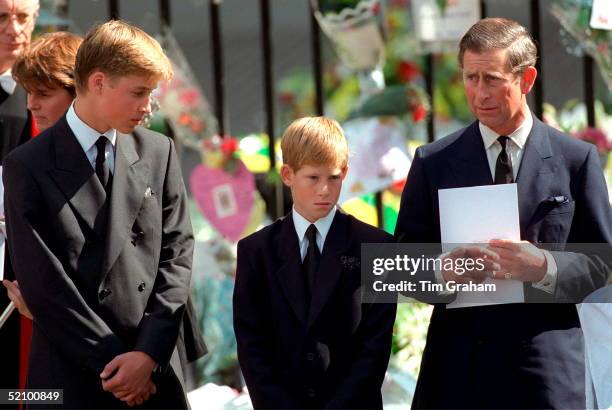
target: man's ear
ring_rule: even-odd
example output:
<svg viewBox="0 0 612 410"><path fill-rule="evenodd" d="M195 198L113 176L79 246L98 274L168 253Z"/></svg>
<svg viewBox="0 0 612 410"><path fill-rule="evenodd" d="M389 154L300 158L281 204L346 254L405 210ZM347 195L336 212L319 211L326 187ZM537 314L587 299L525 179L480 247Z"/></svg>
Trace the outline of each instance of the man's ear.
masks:
<svg viewBox="0 0 612 410"><path fill-rule="evenodd" d="M535 82L537 75L537 69L533 66L529 66L522 71L521 78L521 92L526 95L530 92Z"/></svg>
<svg viewBox="0 0 612 410"><path fill-rule="evenodd" d="M289 165L285 164L284 163L281 167L280 171L280 175L283 182L286 186L291 187L292 185L295 174L293 170Z"/></svg>

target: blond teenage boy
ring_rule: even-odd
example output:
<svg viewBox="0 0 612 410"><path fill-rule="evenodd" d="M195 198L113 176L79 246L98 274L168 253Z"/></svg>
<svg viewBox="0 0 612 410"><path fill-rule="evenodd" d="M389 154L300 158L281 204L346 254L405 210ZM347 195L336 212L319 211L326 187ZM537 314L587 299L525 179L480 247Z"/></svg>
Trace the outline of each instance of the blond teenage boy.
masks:
<svg viewBox="0 0 612 410"><path fill-rule="evenodd" d="M83 38L77 35L67 32L56 32L45 34L36 39L17 59L13 66L12 71L13 78L26 89L28 107L36 121L37 127L40 131L44 131L63 117L76 95L74 76L74 70L76 55ZM178 350L184 370L187 363L191 362L204 355L207 350L202 337L193 301L189 301L185 312L183 326L179 335ZM33 319L22 296L17 281L4 280L3 284L7 288L9 297L21 314L31 319Z"/></svg>
<svg viewBox="0 0 612 410"><path fill-rule="evenodd" d="M175 347L188 294L193 246L193 238L186 203L186 195L173 142L169 138L137 126L150 108L150 95L158 82L172 77L171 65L157 42L141 30L119 20L97 25L88 33L77 53L75 71L76 98L64 117L36 138L8 156L4 164L7 227L11 259L25 300L34 318L28 382L28 388L63 389L63 408L118 408L140 404L148 408L187 408L180 367Z"/></svg>
<svg viewBox="0 0 612 410"><path fill-rule="evenodd" d="M234 328L238 343L238 357L254 408L382 408L381 387L390 354L392 330L395 316L395 304L362 304L360 294L360 247L363 242L388 242L392 237L383 231L363 223L336 208L343 180L348 170L348 146L342 130L335 121L322 117L296 119L286 130L281 143L284 164L281 169L282 180L292 190L293 210L284 218L240 241L238 245L238 263L234 296Z"/></svg>

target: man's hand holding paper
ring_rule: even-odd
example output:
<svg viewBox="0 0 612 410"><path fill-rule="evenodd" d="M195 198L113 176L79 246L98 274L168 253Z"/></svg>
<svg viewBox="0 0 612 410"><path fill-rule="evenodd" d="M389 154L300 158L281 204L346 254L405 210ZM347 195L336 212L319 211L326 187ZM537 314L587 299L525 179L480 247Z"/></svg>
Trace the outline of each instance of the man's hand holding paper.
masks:
<svg viewBox="0 0 612 410"><path fill-rule="evenodd" d="M492 277L496 279L509 279L524 282L538 283L543 279L547 271L547 259L543 251L527 241L514 241L506 239L494 239L489 242L488 249L498 255L500 268L494 271Z"/></svg>

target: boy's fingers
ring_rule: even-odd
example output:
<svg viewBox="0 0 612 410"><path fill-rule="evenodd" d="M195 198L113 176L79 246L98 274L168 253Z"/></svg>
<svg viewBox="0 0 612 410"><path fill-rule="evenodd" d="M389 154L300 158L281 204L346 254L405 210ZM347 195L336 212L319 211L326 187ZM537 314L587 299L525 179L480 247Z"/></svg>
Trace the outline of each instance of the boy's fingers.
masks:
<svg viewBox="0 0 612 410"><path fill-rule="evenodd" d="M121 361L121 357L117 356L107 364L100 375L100 378L105 379L107 379L114 371L120 367Z"/></svg>
<svg viewBox="0 0 612 410"><path fill-rule="evenodd" d="M124 385L127 381L120 368L116 373L111 375L110 379L103 380L102 384L104 390L113 392L125 390L125 385Z"/></svg>
<svg viewBox="0 0 612 410"><path fill-rule="evenodd" d="M143 402L142 401L139 403L138 402L140 398L141 400L143 395L142 392L137 392L139 393L133 393L126 396L122 399L121 400L128 403L139 404L140 404Z"/></svg>

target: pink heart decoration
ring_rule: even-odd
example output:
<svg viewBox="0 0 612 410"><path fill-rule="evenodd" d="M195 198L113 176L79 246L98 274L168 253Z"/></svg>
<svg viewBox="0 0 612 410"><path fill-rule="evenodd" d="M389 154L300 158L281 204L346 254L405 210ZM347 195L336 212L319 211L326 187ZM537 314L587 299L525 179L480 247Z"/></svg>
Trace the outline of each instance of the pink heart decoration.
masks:
<svg viewBox="0 0 612 410"><path fill-rule="evenodd" d="M204 216L219 233L234 242L239 241L249 222L254 201L255 182L254 177L248 170L242 161L237 160L235 175L227 173L221 168L209 168L203 165L198 165L192 172L190 176L190 186L192 194L200 210Z"/></svg>

